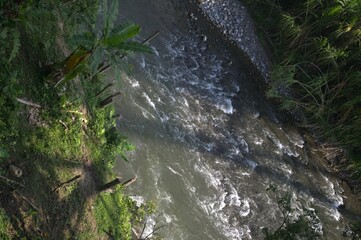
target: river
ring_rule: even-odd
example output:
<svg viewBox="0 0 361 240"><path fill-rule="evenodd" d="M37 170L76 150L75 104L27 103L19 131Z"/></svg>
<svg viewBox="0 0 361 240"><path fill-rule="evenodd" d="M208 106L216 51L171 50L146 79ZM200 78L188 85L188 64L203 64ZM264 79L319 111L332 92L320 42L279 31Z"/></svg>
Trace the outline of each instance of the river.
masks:
<svg viewBox="0 0 361 240"><path fill-rule="evenodd" d="M118 123L119 129L137 149L129 154L130 164L120 160L117 169L124 179L137 175L138 180L125 191L137 200L152 199L158 206L158 213L148 220L147 227L143 237L157 227L166 224L158 231L166 240L243 239L262 239L263 235L261 231L263 227L276 228L283 222L274 195L265 189L271 184L275 184L283 191L291 193L294 198L293 207L301 210L301 205L315 210L320 223L316 226L326 239L341 239L345 218L337 209L344 202L342 195L344 191L336 178L322 167L320 156L297 129L280 120L273 105L264 97L260 88L262 84L255 69L237 48L221 37L221 33L202 15L194 11L197 7L187 1L145 0L120 1L122 20L127 19L140 24L143 30L138 39L144 39L158 30L162 31L151 43L155 50L153 55L138 54L128 59L133 68L132 74L123 76L119 87L123 93L121 100L116 103L116 109L122 116Z"/></svg>

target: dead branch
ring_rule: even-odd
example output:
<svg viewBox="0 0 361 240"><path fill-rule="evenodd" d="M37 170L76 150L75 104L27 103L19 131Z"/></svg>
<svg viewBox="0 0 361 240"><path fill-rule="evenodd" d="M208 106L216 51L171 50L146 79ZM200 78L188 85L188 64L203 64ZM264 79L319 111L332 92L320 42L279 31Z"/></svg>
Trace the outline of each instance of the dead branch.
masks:
<svg viewBox="0 0 361 240"><path fill-rule="evenodd" d="M121 184L121 182L121 178L119 177L116 178L110 182L109 182L98 188L98 192L102 192L114 187L115 186L120 184L122 185L120 186L124 187L128 186L136 181L137 177L136 176L132 178Z"/></svg>
<svg viewBox="0 0 361 240"><path fill-rule="evenodd" d="M5 183L12 183L18 185L22 187L26 187L24 185L16 181L12 180L0 175L0 179L1 179L5 181L7 182Z"/></svg>
<svg viewBox="0 0 361 240"><path fill-rule="evenodd" d="M98 192L102 192L107 190L121 183L121 179L122 178L118 177L116 178L110 182L107 183L100 187L99 186Z"/></svg>
<svg viewBox="0 0 361 240"><path fill-rule="evenodd" d="M103 108L107 106L113 102L113 98L119 95L121 95L121 92L117 92L113 94L101 101L100 100L99 107Z"/></svg>
<svg viewBox="0 0 361 240"><path fill-rule="evenodd" d="M100 91L96 94L96 98L97 97L105 91L105 90L114 85L115 84L111 83L106 86Z"/></svg>
<svg viewBox="0 0 361 240"><path fill-rule="evenodd" d="M70 183L80 178L82 176L80 175L76 175L76 176L67 181L64 182L58 185L53 191L54 192L65 185Z"/></svg>
<svg viewBox="0 0 361 240"><path fill-rule="evenodd" d="M133 183L137 180L137 178L135 175L134 177L128 180L122 184L122 187L126 187Z"/></svg>
<svg viewBox="0 0 361 240"><path fill-rule="evenodd" d="M30 106L34 107L41 108L41 106L37 104L31 102L21 98L16 98L16 100L20 103Z"/></svg>
<svg viewBox="0 0 361 240"><path fill-rule="evenodd" d="M35 206L32 202L19 192L20 191L15 190L14 193L15 193L19 196L26 202L35 210L38 212L39 212L39 208Z"/></svg>
<svg viewBox="0 0 361 240"><path fill-rule="evenodd" d="M147 237L149 237L153 234L158 230L166 226L167 225L162 225L158 227L154 229L152 229L154 230L145 237L146 238L144 238L140 240L145 240L149 238Z"/></svg>

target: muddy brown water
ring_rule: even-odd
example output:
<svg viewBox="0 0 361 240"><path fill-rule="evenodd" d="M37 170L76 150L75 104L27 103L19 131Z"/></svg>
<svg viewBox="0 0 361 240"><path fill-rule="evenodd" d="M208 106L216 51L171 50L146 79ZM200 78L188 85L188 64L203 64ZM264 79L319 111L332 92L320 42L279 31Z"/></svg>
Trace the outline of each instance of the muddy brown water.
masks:
<svg viewBox="0 0 361 240"><path fill-rule="evenodd" d="M129 154L130 164L120 160L117 169L125 180L137 174L138 181L127 189L127 193L139 201L152 199L158 204L158 214L148 219L145 236L158 226L167 224L158 231L166 239L180 240L213 239L262 239L262 227L277 228L282 221L274 196L265 189L271 184L275 184L283 191L292 193L294 199L293 206L299 213L303 206L315 210L320 223L314 227L324 234L324 239L341 239L346 220L359 217L353 210L340 212L337 207L345 202L343 196L347 194L337 178L327 171L320 156L295 127L281 123L273 105L263 97L259 80L255 71L243 55L221 37L213 26L195 12L196 6L180 1L152 0L121 1L122 20L129 19L141 25L143 30L138 40L144 39L159 29L161 33L152 43L156 53L152 55L137 55L128 59L134 68L130 76L123 75L119 88L123 93L122 98L116 104L116 110L123 116L118 123L120 131L136 146L136 150Z"/></svg>

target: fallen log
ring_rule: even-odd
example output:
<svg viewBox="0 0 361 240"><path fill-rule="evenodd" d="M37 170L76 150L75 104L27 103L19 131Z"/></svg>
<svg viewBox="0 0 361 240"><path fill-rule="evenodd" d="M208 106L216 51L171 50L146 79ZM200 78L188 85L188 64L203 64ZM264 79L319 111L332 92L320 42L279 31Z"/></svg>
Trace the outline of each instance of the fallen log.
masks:
<svg viewBox="0 0 361 240"><path fill-rule="evenodd" d="M123 183L121 183L121 179L122 178L118 177L111 181L107 183L102 186L99 187L98 190L99 193L105 191L114 187L117 185L121 184L122 187L126 187L135 182L137 178L136 176L132 178Z"/></svg>

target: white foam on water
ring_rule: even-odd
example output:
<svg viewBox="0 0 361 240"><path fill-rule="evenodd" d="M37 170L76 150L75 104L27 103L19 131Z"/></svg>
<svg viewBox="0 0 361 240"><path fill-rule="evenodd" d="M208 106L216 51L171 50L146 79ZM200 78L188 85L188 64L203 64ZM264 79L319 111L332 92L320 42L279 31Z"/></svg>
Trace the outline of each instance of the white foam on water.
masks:
<svg viewBox="0 0 361 240"><path fill-rule="evenodd" d="M281 168L283 172L283 173L287 173L288 177L292 175L293 172L292 167L287 164L283 163L280 163L279 166Z"/></svg>
<svg viewBox="0 0 361 240"><path fill-rule="evenodd" d="M138 62L143 69L145 68L145 64L146 65L144 56L140 57Z"/></svg>
<svg viewBox="0 0 361 240"><path fill-rule="evenodd" d="M143 92L142 95L147 101L150 106L156 111L157 111L156 107L154 103L150 98L147 93Z"/></svg>
<svg viewBox="0 0 361 240"><path fill-rule="evenodd" d="M155 228L156 222L155 218L157 217L153 215L154 216L151 216L147 217L146 222L146 223L143 233L140 237L140 239L147 237L150 238L153 236L153 232Z"/></svg>
<svg viewBox="0 0 361 240"><path fill-rule="evenodd" d="M274 149L274 152L279 155L281 155L285 154L289 156L297 157L300 155L296 150L292 151L290 147L291 146L287 146L286 143L282 143L275 135L275 134L267 130L264 130L265 135L269 137L275 145L276 145L277 149Z"/></svg>
<svg viewBox="0 0 361 240"><path fill-rule="evenodd" d="M241 147L243 152L248 153L249 153L249 148L248 144L245 139L240 136L237 138L237 141L238 143Z"/></svg>
<svg viewBox="0 0 361 240"><path fill-rule="evenodd" d="M227 199L229 203L229 206L240 206L242 202L241 201L239 196L238 193L235 188L234 188L231 184L230 189Z"/></svg>
<svg viewBox="0 0 361 240"><path fill-rule="evenodd" d="M338 210L337 208L342 205L344 204L343 197L342 199L341 192L341 188L340 190L336 190L336 187L333 182L332 182L325 176L321 174L321 175L325 181L326 185L321 187L325 190L326 194L327 197L333 201L332 206L327 208L326 212L328 212L328 215L332 216L336 221L339 221L341 217L341 215ZM337 183L337 188L340 188L338 184Z"/></svg>
<svg viewBox="0 0 361 240"><path fill-rule="evenodd" d="M165 220L165 223L169 224L170 223L175 219L177 218L174 216L170 216L169 214L163 213L163 216Z"/></svg>
<svg viewBox="0 0 361 240"><path fill-rule="evenodd" d="M258 163L254 161L249 159L245 159L245 160L248 166L249 165L252 169L253 171L258 165Z"/></svg>
<svg viewBox="0 0 361 240"><path fill-rule="evenodd" d="M241 209L239 213L241 217L245 217L249 215L251 211L249 199L247 197L245 200L244 198L241 202L241 206L240 204Z"/></svg>
<svg viewBox="0 0 361 240"><path fill-rule="evenodd" d="M224 113L229 114L233 114L233 108L231 99L224 99L222 100L216 104L216 106L218 109L223 111Z"/></svg>
<svg viewBox="0 0 361 240"><path fill-rule="evenodd" d="M145 204L145 200L143 196L135 195L130 195L129 197L134 201L135 201L137 207L139 207L143 204Z"/></svg>
<svg viewBox="0 0 361 240"><path fill-rule="evenodd" d="M336 189L336 185L335 187L334 183L329 180L330 179L323 175L321 175L324 179L325 180L327 185L322 188L326 191L326 192L329 197L333 200L333 206L337 208L338 207L344 204L343 199L340 192L342 192L339 190L338 192ZM338 185L337 187L340 188Z"/></svg>
<svg viewBox="0 0 361 240"><path fill-rule="evenodd" d="M241 216L246 217L250 212L249 198L241 199L235 187L230 184L230 180L222 175L220 171L211 168L203 163L199 157L198 164L195 165L195 169L204 177L204 180L210 189L207 193L207 195L200 198L196 197L199 205L212 221L216 228L228 239L233 239L235 240L242 239L242 236L248 236L249 232L247 227L243 228L239 226L234 226L234 221L230 221L232 209L237 209L240 215Z"/></svg>
<svg viewBox="0 0 361 240"><path fill-rule="evenodd" d="M141 86L140 85L138 81L135 81L130 85L134 88Z"/></svg>
<svg viewBox="0 0 361 240"><path fill-rule="evenodd" d="M264 142L264 140L260 138L255 138L253 141L254 144L258 145L262 145Z"/></svg>
<svg viewBox="0 0 361 240"><path fill-rule="evenodd" d="M139 81L138 81L135 79L130 77L125 74L124 75L123 73L122 78L129 82L129 83L133 88L137 88L141 86L140 85Z"/></svg>
<svg viewBox="0 0 361 240"><path fill-rule="evenodd" d="M144 108L138 104L134 101L132 103L141 110L143 116L148 119L151 118L155 119L155 116L148 111Z"/></svg>
<svg viewBox="0 0 361 240"><path fill-rule="evenodd" d="M182 173L181 175L180 173L176 171L172 168L169 166L166 167L174 174L182 177Z"/></svg>
<svg viewBox="0 0 361 240"><path fill-rule="evenodd" d="M205 179L206 184L210 187L217 189L221 186L221 179L223 178L221 173L218 171L212 171L209 167L205 165L195 164L194 169L198 172L202 174Z"/></svg>

